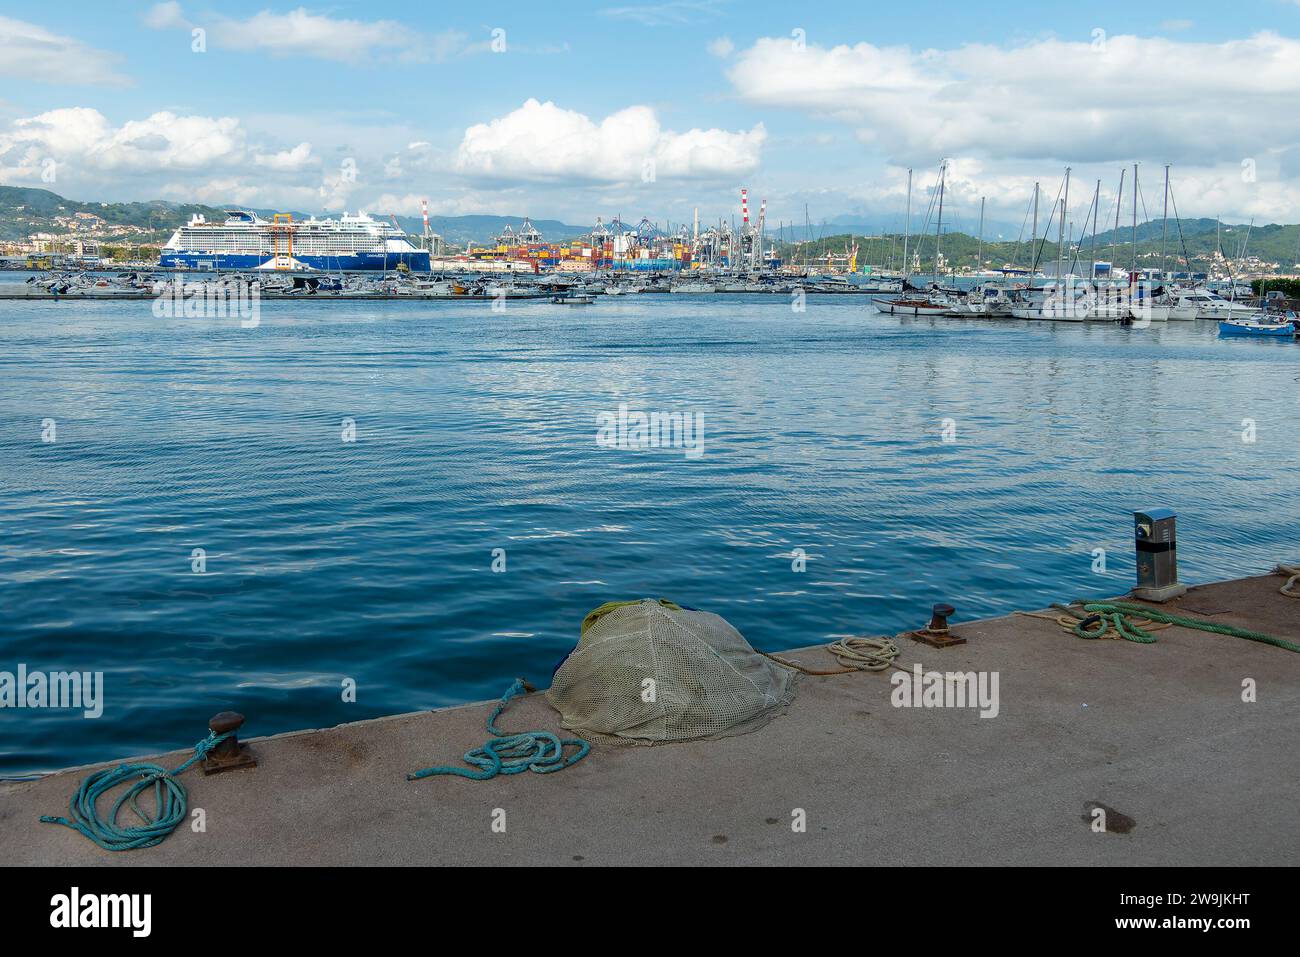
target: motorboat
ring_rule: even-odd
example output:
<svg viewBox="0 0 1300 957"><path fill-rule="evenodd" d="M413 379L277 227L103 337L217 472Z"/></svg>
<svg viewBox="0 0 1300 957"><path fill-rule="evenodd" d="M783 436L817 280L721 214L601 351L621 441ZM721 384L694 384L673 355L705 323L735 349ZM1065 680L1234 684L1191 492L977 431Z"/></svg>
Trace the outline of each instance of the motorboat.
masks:
<svg viewBox="0 0 1300 957"><path fill-rule="evenodd" d="M988 282L969 291L961 302L954 304L954 310L958 315L988 318L1012 317L1014 304L1014 290L1001 283L995 282Z"/></svg>
<svg viewBox="0 0 1300 957"><path fill-rule="evenodd" d="M1190 307L1195 309L1195 318L1223 320L1238 318L1248 318L1258 312L1258 307L1243 302L1227 299L1206 288L1199 288L1178 291L1176 307Z"/></svg>

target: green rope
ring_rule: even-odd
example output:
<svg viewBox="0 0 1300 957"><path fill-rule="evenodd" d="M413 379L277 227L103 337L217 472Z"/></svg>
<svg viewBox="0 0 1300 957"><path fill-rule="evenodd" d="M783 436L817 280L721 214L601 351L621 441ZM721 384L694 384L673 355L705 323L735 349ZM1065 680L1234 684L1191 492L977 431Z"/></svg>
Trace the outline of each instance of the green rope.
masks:
<svg viewBox="0 0 1300 957"><path fill-rule="evenodd" d="M540 774L562 770L582 760L590 751L590 743L581 739L562 739L549 731L533 731L507 735L495 725L513 697L532 689L521 679L516 679L494 708L487 721L487 731L493 736L483 746L466 752L462 759L476 769L452 766L434 766L408 774L406 779L415 780L436 775L454 775L476 780L486 780L501 774L514 774L530 770ZM577 752L566 758L563 750L567 746L577 747Z"/></svg>
<svg viewBox="0 0 1300 957"><path fill-rule="evenodd" d="M1300 644L1258 632L1203 620L1169 614L1141 604L1122 602L1083 602L1082 607L1086 615L1072 630L1078 637L1092 639L1101 637L1112 626L1125 639L1141 643L1155 643L1156 637L1136 625L1129 619L1139 619L1245 639L1270 645L1300 654ZM1064 609L1077 618L1081 617L1076 610L1063 606L1052 606ZM1098 625L1091 630L1085 626L1095 620Z"/></svg>
<svg viewBox="0 0 1300 957"><path fill-rule="evenodd" d="M39 822L60 824L78 831L105 850L122 851L157 845L167 838L187 815L187 791L176 778L232 734L211 734L196 745L193 756L171 772L150 763L123 764L96 772L83 780L69 802L71 818L43 815ZM108 818L102 818L95 806L99 798L113 788L139 778L114 804ZM144 826L123 826L118 824L118 814L127 803L142 822ZM154 792L153 817L148 816L138 803L138 796L152 784Z"/></svg>

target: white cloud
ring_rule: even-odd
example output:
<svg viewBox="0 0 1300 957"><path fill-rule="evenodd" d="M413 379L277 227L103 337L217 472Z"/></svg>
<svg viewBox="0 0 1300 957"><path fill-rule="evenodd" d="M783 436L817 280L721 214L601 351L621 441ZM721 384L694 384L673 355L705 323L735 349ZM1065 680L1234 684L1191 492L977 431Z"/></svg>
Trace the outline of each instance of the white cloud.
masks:
<svg viewBox="0 0 1300 957"><path fill-rule="evenodd" d="M116 56L86 45L74 39L56 34L31 23L0 16L0 75L14 77L24 81L76 85L101 85L122 86L129 85L130 81L115 71Z"/></svg>
<svg viewBox="0 0 1300 957"><path fill-rule="evenodd" d="M732 40L726 36L721 36L709 42L706 47L708 53L716 57L723 58L729 57L735 51L735 46Z"/></svg>
<svg viewBox="0 0 1300 957"><path fill-rule="evenodd" d="M393 20L368 21L336 18L310 12L303 6L282 14L265 9L243 20L214 14L195 21L188 20L178 2L156 4L145 17L146 25L158 29L205 27L214 46L243 51L310 57L359 64L376 57L395 56L403 60L442 60L477 49L461 31L447 30L429 36Z"/></svg>
<svg viewBox="0 0 1300 957"><path fill-rule="evenodd" d="M314 165L318 162L312 155L312 148L310 142L301 142L291 150L281 151L273 154L259 153L254 156L255 164L279 171L298 171L309 165Z"/></svg>
<svg viewBox="0 0 1300 957"><path fill-rule="evenodd" d="M163 29L184 27L188 28L190 25L184 15L180 2L170 1L155 4L144 17L145 25L155 29Z"/></svg>
<svg viewBox="0 0 1300 957"><path fill-rule="evenodd" d="M207 205L227 205L313 212L321 207L316 187L270 184L260 180L254 181L231 175L210 178L196 182L184 181L169 181L157 191L156 198L168 199L179 203L199 203Z"/></svg>
<svg viewBox="0 0 1300 957"><path fill-rule="evenodd" d="M1137 158L1156 161L1193 162L1239 158L1264 131L1289 143L1300 141L1300 113L1291 108L1300 92L1300 41L1265 32L1246 39L1211 44L1113 35L1100 44L1044 39L1013 46L970 44L948 50L915 50L907 46L880 47L868 43L799 49L786 38L764 38L738 54L728 75L738 94L753 103L802 109L838 118L855 126L861 139L906 162L929 162L941 156L971 153L1006 158L1094 161Z"/></svg>
<svg viewBox="0 0 1300 957"><path fill-rule="evenodd" d="M216 164L242 162L245 156L245 138L237 119L177 115L167 112L158 112L145 119L128 121L115 129L99 111L87 108L65 108L14 121L8 132L0 133L0 173L19 178L30 175L45 157L84 173L149 172L176 169L204 169Z"/></svg>
<svg viewBox="0 0 1300 957"><path fill-rule="evenodd" d="M756 170L766 132L761 122L749 131L731 132L719 129L692 129L682 134L662 129L653 108L638 105L613 113L598 123L581 113L560 108L553 103L531 99L506 116L467 128L454 160L455 169L469 176L504 180L624 183L645 179L648 173L655 179L731 177Z"/></svg>
<svg viewBox="0 0 1300 957"><path fill-rule="evenodd" d="M643 3L630 6L606 8L599 11L600 15L614 19L628 20L647 26L681 25L715 17L720 13L729 0L664 0L656 3Z"/></svg>
<svg viewBox="0 0 1300 957"><path fill-rule="evenodd" d="M65 195L110 199L147 199L161 196L185 202L289 204L319 209L321 166L309 142L279 151L253 141L237 118L181 115L163 111L116 126L94 108L65 108L14 121L0 132L0 180L50 188ZM345 200L355 184L340 175L341 184L329 193ZM51 163L57 175L52 183L41 176Z"/></svg>

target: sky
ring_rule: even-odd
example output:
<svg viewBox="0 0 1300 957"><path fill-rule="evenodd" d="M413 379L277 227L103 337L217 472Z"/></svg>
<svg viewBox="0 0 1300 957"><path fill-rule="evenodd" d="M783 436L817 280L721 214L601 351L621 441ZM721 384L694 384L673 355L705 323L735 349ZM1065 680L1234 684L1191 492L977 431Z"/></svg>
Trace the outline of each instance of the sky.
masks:
<svg viewBox="0 0 1300 957"><path fill-rule="evenodd" d="M1139 220L1161 216L1167 163L1179 214L1258 223L1300 221L1300 0L1273 0L995 4L686 0L662 2L324 3L308 6L237 2L19 4L0 0L0 184L46 188L76 200L165 200L337 213L347 210L417 215L425 198L433 215L500 214L591 224L596 217L678 223L739 216L739 190L747 186L753 210L766 198L768 227L847 218L901 227L913 168L913 229L923 217L942 162L946 162L945 223L974 232L983 197L990 239L1022 224L1037 181L1045 220L1070 166L1069 231L1084 234L1098 179L1101 226L1132 218L1132 164L1139 164ZM1121 167L1128 169L1120 211L1114 208Z"/></svg>

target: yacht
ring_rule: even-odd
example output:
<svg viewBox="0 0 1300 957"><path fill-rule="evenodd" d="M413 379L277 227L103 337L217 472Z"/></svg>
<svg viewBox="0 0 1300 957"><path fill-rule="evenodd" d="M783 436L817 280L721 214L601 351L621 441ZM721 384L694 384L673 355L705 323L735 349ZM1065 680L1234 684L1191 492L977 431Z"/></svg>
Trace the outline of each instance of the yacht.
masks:
<svg viewBox="0 0 1300 957"><path fill-rule="evenodd" d="M1249 317L1258 312L1258 308L1245 303L1227 299L1205 288L1181 290L1178 295L1177 306L1189 306L1195 308L1195 318L1202 319L1224 320Z"/></svg>
<svg viewBox="0 0 1300 957"><path fill-rule="evenodd" d="M1012 316L1019 319L1081 322L1091 317L1096 304L1089 287L1081 283L1068 283L1063 292L1059 292L1054 284L1018 291L1011 309Z"/></svg>

